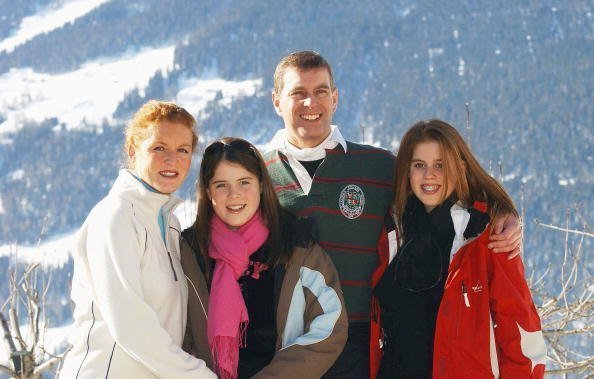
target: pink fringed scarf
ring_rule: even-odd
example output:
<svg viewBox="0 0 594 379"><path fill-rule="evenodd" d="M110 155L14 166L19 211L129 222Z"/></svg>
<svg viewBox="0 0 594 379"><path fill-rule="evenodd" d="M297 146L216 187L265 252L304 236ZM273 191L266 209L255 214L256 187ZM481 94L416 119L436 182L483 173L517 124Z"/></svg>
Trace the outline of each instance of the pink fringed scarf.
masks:
<svg viewBox="0 0 594 379"><path fill-rule="evenodd" d="M269 230L264 224L259 211L247 223L235 230L231 230L218 216L214 215L211 222L211 241L209 245L209 256L216 261L212 281L209 301L207 330L209 345L212 353L215 370L222 379L237 379L237 373L239 354L239 348L245 346L245 333L249 319L246 306L237 280L243 275L248 268L250 255L256 251L268 238Z"/></svg>

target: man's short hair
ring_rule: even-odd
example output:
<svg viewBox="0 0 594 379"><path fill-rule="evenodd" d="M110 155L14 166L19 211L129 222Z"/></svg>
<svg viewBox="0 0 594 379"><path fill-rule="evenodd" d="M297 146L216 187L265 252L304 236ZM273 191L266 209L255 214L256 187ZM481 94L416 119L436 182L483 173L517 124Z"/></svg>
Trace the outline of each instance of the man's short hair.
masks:
<svg viewBox="0 0 594 379"><path fill-rule="evenodd" d="M332 70L330 64L318 53L314 51L298 51L290 54L281 59L275 70L274 77L274 93L279 94L283 91L285 73L287 69L294 68L300 71L306 71L311 69L326 68L329 74L331 87L333 89L335 88Z"/></svg>

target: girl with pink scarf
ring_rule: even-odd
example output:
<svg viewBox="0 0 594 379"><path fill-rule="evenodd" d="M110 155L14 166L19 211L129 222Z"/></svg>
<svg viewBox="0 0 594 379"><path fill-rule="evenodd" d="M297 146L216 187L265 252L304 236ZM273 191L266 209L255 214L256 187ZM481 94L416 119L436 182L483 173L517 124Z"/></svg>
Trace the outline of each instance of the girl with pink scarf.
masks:
<svg viewBox="0 0 594 379"><path fill-rule="evenodd" d="M314 241L311 223L301 220L281 209L264 162L256 148L246 141L235 138L225 138L208 146L202 160L198 189L198 216L193 226L184 231L181 244L183 266L191 286L195 289L196 296L190 296L188 328L193 339L193 352L210 351L211 356L204 358L221 378L273 377L284 378L319 378L330 367L343 348L346 339L347 323L346 312L336 271L327 255ZM201 282L208 288L209 298L206 302L199 296ZM203 335L207 336L208 350L204 346ZM200 306L191 303L200 300Z"/></svg>

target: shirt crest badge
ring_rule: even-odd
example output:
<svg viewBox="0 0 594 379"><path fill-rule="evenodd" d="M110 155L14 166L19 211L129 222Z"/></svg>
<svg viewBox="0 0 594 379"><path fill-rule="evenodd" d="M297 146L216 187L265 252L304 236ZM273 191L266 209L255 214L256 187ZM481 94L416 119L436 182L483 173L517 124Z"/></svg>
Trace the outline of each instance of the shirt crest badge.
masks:
<svg viewBox="0 0 594 379"><path fill-rule="evenodd" d="M346 218L351 219L355 219L359 217L363 212L364 207L365 203L365 196L363 190L358 186L353 184L349 184L343 188L340 194L339 199L339 207L341 212Z"/></svg>

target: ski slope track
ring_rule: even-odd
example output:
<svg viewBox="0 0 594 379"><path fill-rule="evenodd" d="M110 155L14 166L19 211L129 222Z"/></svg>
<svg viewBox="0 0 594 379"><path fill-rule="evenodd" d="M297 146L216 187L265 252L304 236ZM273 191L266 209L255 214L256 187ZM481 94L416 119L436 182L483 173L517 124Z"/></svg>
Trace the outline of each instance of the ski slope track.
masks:
<svg viewBox="0 0 594 379"><path fill-rule="evenodd" d="M64 2L58 9L53 4L34 15L26 17L22 20L18 30L12 36L0 41L0 52L5 52L10 53L17 47L32 39L36 36L41 34L50 32L87 14L103 4L111 0L72 0Z"/></svg>
<svg viewBox="0 0 594 379"><path fill-rule="evenodd" d="M74 129L86 125L100 125L105 121L111 121L112 115L127 92L137 89L142 90L147 86L151 77L159 70L165 73L172 69L174 58L174 45L157 48L146 48L120 56L100 59L86 63L77 70L56 75L35 72L30 68L13 69L0 77L0 91L2 98L0 105L0 112L6 119L0 126L0 133L18 131L25 121L40 122L48 118L55 117L69 129Z"/></svg>

